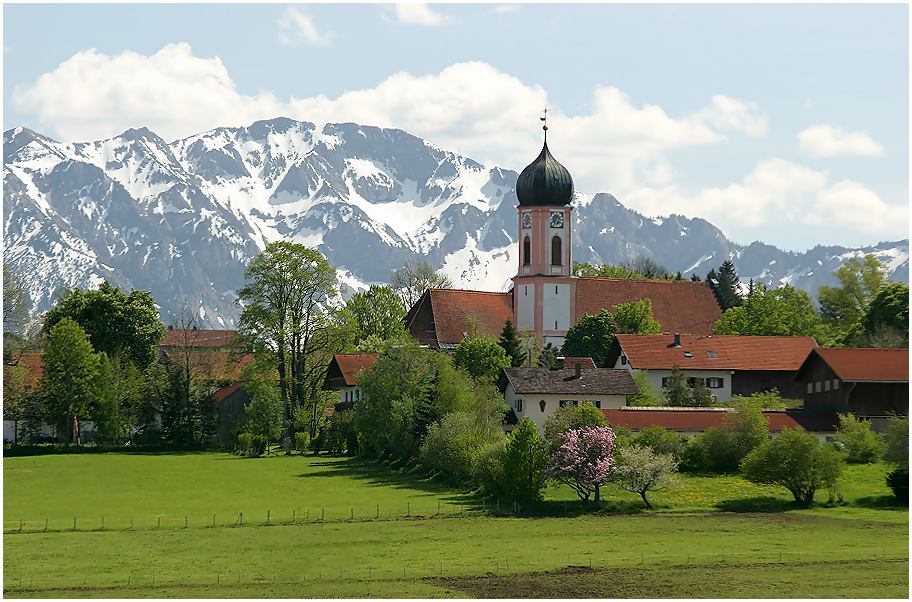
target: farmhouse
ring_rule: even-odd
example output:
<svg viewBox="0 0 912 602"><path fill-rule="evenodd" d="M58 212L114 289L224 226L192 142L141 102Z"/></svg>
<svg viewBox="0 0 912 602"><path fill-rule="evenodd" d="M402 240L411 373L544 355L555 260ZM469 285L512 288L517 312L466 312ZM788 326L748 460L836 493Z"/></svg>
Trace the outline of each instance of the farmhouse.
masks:
<svg viewBox="0 0 912 602"><path fill-rule="evenodd" d="M354 353L352 354L335 354L329 365L322 389L328 391L338 391L339 398L335 406L336 411L351 409L356 401L362 399L362 390L357 384L362 371L370 370L379 355L372 353Z"/></svg>
<svg viewBox="0 0 912 602"><path fill-rule="evenodd" d="M546 368L506 368L502 370L497 386L503 394L506 402L518 419L529 416L542 431L544 423L558 408L589 403L600 409L624 407L627 403L627 396L640 392L629 371L593 367L591 359L587 358L589 365L584 367L584 361L575 361L572 366L553 370Z"/></svg>
<svg viewBox="0 0 912 602"><path fill-rule="evenodd" d="M874 428L880 428L889 414L908 415L909 405L909 349L825 348L815 348L802 363L795 377L803 392L804 405L807 410L823 414L850 413L870 419Z"/></svg>
<svg viewBox="0 0 912 602"><path fill-rule="evenodd" d="M746 395L776 388L783 397L801 399L803 392L801 385L795 382L795 375L812 349L818 347L813 337L767 336L732 336L638 335L616 334L606 365L636 371L646 371L648 381L654 390L661 391L676 365L691 384L700 379L721 403L736 395Z"/></svg>
<svg viewBox="0 0 912 602"><path fill-rule="evenodd" d="M490 292L447 289L427 290L408 312L404 322L411 335L430 348L451 349L472 331L496 337L509 318L519 332L534 333L545 343L561 346L567 331L582 316L621 304L648 298L652 301L654 315L664 331L707 336L721 313L721 308L709 284L705 282L576 277L572 273L572 213L573 183L569 171L550 154L546 139L538 157L522 171L516 183L518 260L517 269L509 292Z"/></svg>

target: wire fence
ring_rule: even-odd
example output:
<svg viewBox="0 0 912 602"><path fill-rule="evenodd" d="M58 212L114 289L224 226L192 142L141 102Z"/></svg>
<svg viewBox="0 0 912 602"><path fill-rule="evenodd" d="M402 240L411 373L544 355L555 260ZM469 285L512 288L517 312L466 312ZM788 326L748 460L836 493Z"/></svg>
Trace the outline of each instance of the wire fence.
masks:
<svg viewBox="0 0 912 602"><path fill-rule="evenodd" d="M780 549L760 551L736 552L723 549L711 552L655 554L643 552L625 555L605 555L598 552L574 552L567 555L565 565L562 558L529 562L506 560L492 560L485 562L466 562L449 557L431 561L392 563L382 566L360 564L344 566L337 564L311 565L294 574L260 572L218 571L170 572L157 570L153 565L148 571L121 573L102 572L87 568L75 574L18 575L12 571L4 575L4 593L23 593L61 590L74 591L121 591L178 588L183 589L225 587L305 586L309 584L360 583L474 576L500 576L572 568L593 568L680 567L689 565L748 564L780 564L792 566L802 563L871 560L908 562L908 552L874 547L823 551L799 551Z"/></svg>
<svg viewBox="0 0 912 602"><path fill-rule="evenodd" d="M240 511L200 512L175 514L116 515L106 514L62 516L39 518L8 518L3 521L3 534L29 534L51 532L84 532L165 529L184 529L297 525L305 524L402 520L421 520L507 514L521 511L517 505L501 504L500 500L484 501L471 505L449 501L427 499L397 504L357 504L342 506L297 507L289 509L268 509L251 512Z"/></svg>

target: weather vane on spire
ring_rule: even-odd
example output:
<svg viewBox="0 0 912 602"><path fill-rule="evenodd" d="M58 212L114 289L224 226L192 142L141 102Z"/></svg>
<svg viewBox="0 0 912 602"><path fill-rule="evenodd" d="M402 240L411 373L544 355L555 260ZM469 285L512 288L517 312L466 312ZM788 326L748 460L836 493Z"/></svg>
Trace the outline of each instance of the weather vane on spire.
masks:
<svg viewBox="0 0 912 602"><path fill-rule="evenodd" d="M547 133L548 129L547 122L547 116L548 110L546 106L543 112L543 116L539 118L543 123L543 129L545 133L544 135L545 137L545 144L547 141Z"/></svg>

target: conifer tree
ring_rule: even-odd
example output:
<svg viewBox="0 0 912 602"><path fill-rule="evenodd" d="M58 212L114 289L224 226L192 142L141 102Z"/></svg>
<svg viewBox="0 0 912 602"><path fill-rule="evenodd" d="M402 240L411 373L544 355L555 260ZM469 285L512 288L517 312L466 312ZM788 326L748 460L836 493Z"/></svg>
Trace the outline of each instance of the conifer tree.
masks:
<svg viewBox="0 0 912 602"><path fill-rule="evenodd" d="M522 346L512 322L509 318L505 323L498 343L506 352L511 361L511 367L519 367L523 365L526 359L526 353L522 350Z"/></svg>
<svg viewBox="0 0 912 602"><path fill-rule="evenodd" d="M663 393L666 401L669 406L689 406L692 400L691 391L687 384L686 379L679 366L675 363L671 374L663 387Z"/></svg>
<svg viewBox="0 0 912 602"><path fill-rule="evenodd" d="M740 306L742 303L742 296L740 292L740 281L733 262L729 259L724 262L720 268L717 276L716 287L716 291L723 309Z"/></svg>

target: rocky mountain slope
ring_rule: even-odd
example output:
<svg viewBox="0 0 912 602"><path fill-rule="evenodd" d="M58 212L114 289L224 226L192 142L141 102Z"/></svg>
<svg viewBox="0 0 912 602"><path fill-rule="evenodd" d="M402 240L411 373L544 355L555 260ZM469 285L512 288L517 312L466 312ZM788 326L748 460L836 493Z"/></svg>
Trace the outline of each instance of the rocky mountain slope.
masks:
<svg viewBox="0 0 912 602"><path fill-rule="evenodd" d="M216 327L236 326L235 290L242 284L246 262L270 241L286 238L321 250L339 270L344 293L388 279L394 270L410 258L422 257L445 270L459 287L505 291L516 265L516 172L481 164L435 146L404 131L351 124L316 125L280 117L239 128L221 128L169 143L145 128L127 131L113 139L83 143L60 143L22 127L4 133L4 259L22 277L39 312L47 309L64 286L93 287L106 278L121 287L151 290L166 321L184 299L197 306L204 323ZM775 285L786 282L810 291L831 280L831 272L851 255L872 251L888 263L894 278L908 281L908 241L887 242L868 248L818 247L804 253L791 253L757 242L745 247L730 242L719 229L704 220L674 216L650 219L626 208L610 194L576 194L574 259L615 264L636 255L647 255L671 270L702 275L731 255L742 276Z"/></svg>

